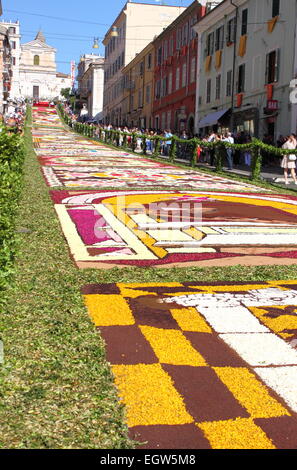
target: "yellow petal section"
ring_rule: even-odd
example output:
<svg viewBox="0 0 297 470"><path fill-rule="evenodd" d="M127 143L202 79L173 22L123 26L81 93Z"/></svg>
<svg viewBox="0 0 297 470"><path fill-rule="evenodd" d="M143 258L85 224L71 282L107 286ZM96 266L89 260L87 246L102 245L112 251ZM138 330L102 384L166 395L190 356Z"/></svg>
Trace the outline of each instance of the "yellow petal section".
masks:
<svg viewBox="0 0 297 470"><path fill-rule="evenodd" d="M121 365L111 366L115 377L115 383L119 390L119 393L126 406L127 418L128 427L144 425L176 425L192 423L193 419L187 412L182 398L176 390L170 377L162 368L160 364L144 365L146 364L140 364L136 365Z"/></svg>
<svg viewBox="0 0 297 470"><path fill-rule="evenodd" d="M184 336L180 330L162 329L146 326L139 326L143 334L149 342L160 362L165 364L197 366L205 366L207 365L203 357L193 348L191 344Z"/></svg>
<svg viewBox="0 0 297 470"><path fill-rule="evenodd" d="M254 374L245 368L214 367L214 370L220 379L228 388L234 396L247 410L250 414L252 418L271 418L285 415L290 416L290 413L275 399L271 397L266 386L261 383Z"/></svg>
<svg viewBox="0 0 297 470"><path fill-rule="evenodd" d="M266 435L261 428L256 425L252 419L239 418L235 420L231 420L214 422L208 422L197 424L198 427L203 430L213 449L275 449L275 447L271 441Z"/></svg>
<svg viewBox="0 0 297 470"><path fill-rule="evenodd" d="M171 314L178 324L183 331L201 332L206 333L212 333L210 326L206 322L200 313L193 307L188 307L190 308L171 309Z"/></svg>
<svg viewBox="0 0 297 470"><path fill-rule="evenodd" d="M133 325L135 322L133 315L126 300L120 295L98 295L94 294L84 296L85 302L88 309L89 314L96 326L104 326L127 325Z"/></svg>

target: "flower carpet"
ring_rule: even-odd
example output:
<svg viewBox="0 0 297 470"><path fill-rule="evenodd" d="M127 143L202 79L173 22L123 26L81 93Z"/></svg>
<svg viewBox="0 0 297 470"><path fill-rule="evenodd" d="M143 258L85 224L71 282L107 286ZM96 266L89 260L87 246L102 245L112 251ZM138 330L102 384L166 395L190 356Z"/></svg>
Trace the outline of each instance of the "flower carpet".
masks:
<svg viewBox="0 0 297 470"><path fill-rule="evenodd" d="M207 190L214 189L220 191L244 191L261 192L261 188L248 184L216 176L212 176L189 169L183 169L167 164L161 164L145 158L122 151L113 150L101 143L79 137L62 127L59 117L53 109L48 110L42 109L35 110L33 116L34 120L33 139L36 152L42 165L42 172L49 187L82 188L98 188L102 189L113 187L126 189L131 188L160 188L169 189L176 188ZM124 161L128 156L130 161ZM43 127L47 122L48 128ZM78 164L79 160L83 164Z"/></svg>
<svg viewBox="0 0 297 470"><path fill-rule="evenodd" d="M295 449L297 443L297 281L275 282L206 284L202 283L168 283L87 285L82 290L89 314L105 341L107 358L112 368L119 396L126 406L126 415L131 437L142 443L144 448L179 449Z"/></svg>
<svg viewBox="0 0 297 470"><path fill-rule="evenodd" d="M115 191L51 191L51 196L72 256L79 268L106 268L131 265L164 267L197 265L202 266L290 264L296 264L297 252L297 198L269 194L265 195L236 193L164 191Z"/></svg>
<svg viewBox="0 0 297 470"><path fill-rule="evenodd" d="M106 343L106 358L111 367L119 399L125 405L126 420L131 438L141 443L141 448L158 449L296 449L297 442L297 280L243 283L227 282L205 283L199 282L88 284L81 289L88 313ZM279 195L255 186L161 163L120 150L115 150L101 143L74 134L62 126L54 110L34 109L33 141L46 183L50 188L50 194L73 260L78 268L155 267L282 265L297 264L297 197Z"/></svg>

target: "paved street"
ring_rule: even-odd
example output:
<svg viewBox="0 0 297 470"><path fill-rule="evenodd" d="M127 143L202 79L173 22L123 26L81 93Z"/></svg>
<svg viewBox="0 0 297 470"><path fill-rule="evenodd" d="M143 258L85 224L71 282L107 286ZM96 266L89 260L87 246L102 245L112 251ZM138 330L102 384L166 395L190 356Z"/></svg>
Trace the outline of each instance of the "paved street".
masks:
<svg viewBox="0 0 297 470"><path fill-rule="evenodd" d="M211 283L195 282L146 283L139 279L139 283L92 284L81 287L88 313L106 344L107 360L111 365L119 395L126 406L130 436L149 448L294 448L297 444L297 361L296 338L297 281ZM78 268L106 269L115 266L218 266L232 264L292 264L296 261L297 198L279 195L267 190L264 194L258 187L189 170L184 170L110 148L70 132L64 128L54 110L34 109L33 141L37 156L71 254L70 263L75 262Z"/></svg>

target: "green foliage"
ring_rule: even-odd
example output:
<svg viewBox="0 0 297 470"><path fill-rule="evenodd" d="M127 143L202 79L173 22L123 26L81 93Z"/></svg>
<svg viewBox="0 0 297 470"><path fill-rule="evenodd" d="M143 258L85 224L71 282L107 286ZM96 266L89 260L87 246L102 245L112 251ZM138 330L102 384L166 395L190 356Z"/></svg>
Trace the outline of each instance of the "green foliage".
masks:
<svg viewBox="0 0 297 470"><path fill-rule="evenodd" d="M15 225L15 218L18 207L19 196L22 188L24 153L23 138L18 135L11 134L3 127L1 127L0 138L0 205L1 209L0 216L0 290L3 290L9 283L11 279L16 248Z"/></svg>
<svg viewBox="0 0 297 470"><path fill-rule="evenodd" d="M226 155L225 147L222 143L222 142L219 141L215 146L215 160L216 170L217 172L221 172L223 168L223 163L225 159L225 153Z"/></svg>
<svg viewBox="0 0 297 470"><path fill-rule="evenodd" d="M255 181L257 180L261 180L261 174L262 160L261 147L255 143L254 144L252 148L252 152L251 171L251 180Z"/></svg>
<svg viewBox="0 0 297 470"><path fill-rule="evenodd" d="M172 142L170 148L169 156L170 162L174 162L174 161L176 157L176 141L177 141L175 136L172 136Z"/></svg>
<svg viewBox="0 0 297 470"><path fill-rule="evenodd" d="M71 88L65 88L61 90L61 94L64 98L69 99L71 95Z"/></svg>

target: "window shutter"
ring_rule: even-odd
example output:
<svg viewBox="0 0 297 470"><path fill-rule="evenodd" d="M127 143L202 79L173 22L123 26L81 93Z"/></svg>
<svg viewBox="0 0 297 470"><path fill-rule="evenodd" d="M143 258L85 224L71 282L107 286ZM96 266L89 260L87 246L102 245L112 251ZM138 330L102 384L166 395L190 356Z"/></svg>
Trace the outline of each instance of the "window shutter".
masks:
<svg viewBox="0 0 297 470"><path fill-rule="evenodd" d="M277 49L275 59L276 60L275 65L275 82L278 82L280 78L280 49Z"/></svg>
<svg viewBox="0 0 297 470"><path fill-rule="evenodd" d="M266 54L266 61L265 76L265 84L268 84L269 80L269 54Z"/></svg>

